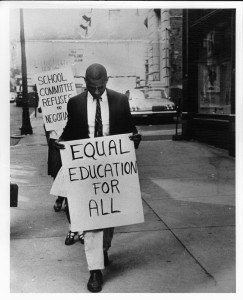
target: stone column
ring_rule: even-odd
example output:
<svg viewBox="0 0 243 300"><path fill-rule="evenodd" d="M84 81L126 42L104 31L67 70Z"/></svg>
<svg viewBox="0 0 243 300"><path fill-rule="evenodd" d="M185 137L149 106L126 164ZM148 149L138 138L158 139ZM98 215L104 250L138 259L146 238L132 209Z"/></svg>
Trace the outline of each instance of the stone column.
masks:
<svg viewBox="0 0 243 300"><path fill-rule="evenodd" d="M161 10L161 30L160 51L160 69L161 81L164 87L165 87L167 91L170 83L169 77L170 73L170 62L169 58L170 54L170 14L169 10Z"/></svg>
<svg viewBox="0 0 243 300"><path fill-rule="evenodd" d="M159 23L160 25L159 19L153 9L151 9L150 11L149 9L148 20L148 26L150 42L148 52L149 75L148 80L150 81L148 82L159 81L160 79L160 56L159 35Z"/></svg>

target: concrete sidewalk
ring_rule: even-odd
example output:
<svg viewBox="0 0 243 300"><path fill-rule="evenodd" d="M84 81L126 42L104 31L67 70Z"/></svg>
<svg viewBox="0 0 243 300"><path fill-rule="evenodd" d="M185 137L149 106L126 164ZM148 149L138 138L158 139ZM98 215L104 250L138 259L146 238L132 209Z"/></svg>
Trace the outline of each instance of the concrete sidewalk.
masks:
<svg viewBox="0 0 243 300"><path fill-rule="evenodd" d="M102 293L204 293L235 292L235 161L225 151L194 142L163 140L144 140L137 152L137 157L145 217L145 223L129 226L117 227L109 255L112 263L104 272L104 283ZM33 134L25 137L15 146L11 146L11 182L19 184L18 208L11 208L11 283L10 292L15 293L88 293L86 286L89 277L83 245L78 242L71 246L65 246L64 241L69 226L64 212L55 213L53 209L55 198L49 194L53 180L47 175L47 145L42 123L42 116L38 114L36 118L31 119Z"/></svg>

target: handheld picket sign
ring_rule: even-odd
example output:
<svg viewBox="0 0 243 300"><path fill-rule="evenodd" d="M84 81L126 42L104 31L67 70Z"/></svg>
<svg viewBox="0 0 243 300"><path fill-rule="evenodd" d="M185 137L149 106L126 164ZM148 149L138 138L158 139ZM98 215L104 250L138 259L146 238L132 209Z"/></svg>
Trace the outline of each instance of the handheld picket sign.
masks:
<svg viewBox="0 0 243 300"><path fill-rule="evenodd" d="M39 105L42 110L43 118L46 130L48 131L61 129L65 127L67 120L67 104L69 99L77 94L75 86L74 79L71 67L66 68L54 70L35 74L34 79L36 85L39 98Z"/></svg>
<svg viewBox="0 0 243 300"><path fill-rule="evenodd" d="M62 160L64 181L68 201L72 227L72 231L89 230L134 224L144 222L144 218L142 202L134 144L129 138L129 134L118 135L63 142L65 145L65 149L60 151Z"/></svg>

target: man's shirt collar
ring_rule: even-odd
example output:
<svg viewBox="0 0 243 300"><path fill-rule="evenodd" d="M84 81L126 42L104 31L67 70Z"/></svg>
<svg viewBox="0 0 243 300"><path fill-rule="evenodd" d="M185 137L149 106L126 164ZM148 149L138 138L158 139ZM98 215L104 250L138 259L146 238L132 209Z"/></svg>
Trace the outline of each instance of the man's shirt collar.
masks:
<svg viewBox="0 0 243 300"><path fill-rule="evenodd" d="M108 101L107 96L107 90L105 90L101 97L101 101L103 102ZM95 97L94 99L93 97L90 93L89 90L87 96L88 101L93 101L91 102L95 101Z"/></svg>

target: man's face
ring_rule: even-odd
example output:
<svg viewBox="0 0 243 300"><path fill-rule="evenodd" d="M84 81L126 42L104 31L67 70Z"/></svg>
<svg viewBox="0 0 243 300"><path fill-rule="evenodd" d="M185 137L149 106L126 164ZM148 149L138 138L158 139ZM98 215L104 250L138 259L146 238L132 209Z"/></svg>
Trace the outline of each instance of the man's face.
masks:
<svg viewBox="0 0 243 300"><path fill-rule="evenodd" d="M99 80L94 80L91 78L86 78L86 85L87 89L90 93L95 99L100 98L104 92L106 88L107 80L107 78L103 78Z"/></svg>

